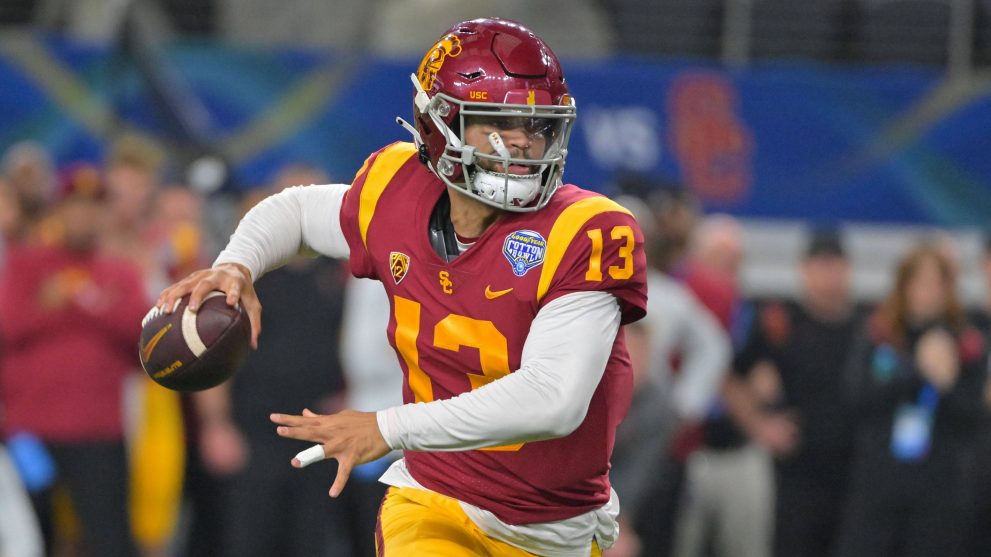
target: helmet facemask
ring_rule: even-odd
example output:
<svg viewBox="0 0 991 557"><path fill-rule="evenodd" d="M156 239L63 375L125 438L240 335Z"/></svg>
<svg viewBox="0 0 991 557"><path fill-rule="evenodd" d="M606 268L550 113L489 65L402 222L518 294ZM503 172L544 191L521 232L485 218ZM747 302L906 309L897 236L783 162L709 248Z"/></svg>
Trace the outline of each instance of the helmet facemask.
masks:
<svg viewBox="0 0 991 557"><path fill-rule="evenodd" d="M517 104L463 101L440 92L429 98L422 88L417 87L416 109L420 116L444 137L445 147L435 163L428 163L429 169L446 184L483 203L511 212L529 212L544 208L561 183L568 145L576 112L573 100L567 95L560 105ZM467 145L464 140L469 127L474 125L481 126L483 140ZM520 130L525 136L526 152L517 145L505 145L505 135L513 134L519 144Z"/></svg>

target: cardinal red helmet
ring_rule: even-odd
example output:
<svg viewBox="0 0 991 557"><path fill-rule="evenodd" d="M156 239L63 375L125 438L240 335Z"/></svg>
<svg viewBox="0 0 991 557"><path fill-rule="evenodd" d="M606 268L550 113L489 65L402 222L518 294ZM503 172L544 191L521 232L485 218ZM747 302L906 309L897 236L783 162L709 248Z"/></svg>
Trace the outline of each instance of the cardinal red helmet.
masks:
<svg viewBox="0 0 991 557"><path fill-rule="evenodd" d="M511 211L535 211L546 205L560 183L576 111L557 57L539 37L518 23L499 19L478 19L457 24L447 31L425 55L413 79L417 91L414 100L415 137L429 168L444 182L487 204ZM468 145L464 142L466 127L478 123L487 135L489 146ZM501 136L508 130L525 131L527 148L506 147Z"/></svg>

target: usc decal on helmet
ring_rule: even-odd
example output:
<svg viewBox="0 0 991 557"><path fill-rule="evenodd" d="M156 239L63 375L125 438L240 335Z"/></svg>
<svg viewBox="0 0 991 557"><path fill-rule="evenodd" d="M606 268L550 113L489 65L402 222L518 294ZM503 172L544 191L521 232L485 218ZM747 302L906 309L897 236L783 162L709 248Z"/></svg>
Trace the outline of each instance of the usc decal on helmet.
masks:
<svg viewBox="0 0 991 557"><path fill-rule="evenodd" d="M429 91L432 89L437 74L443 65L447 57L456 57L462 52L461 41L455 34L448 34L440 39L426 54L421 62L417 73L417 77L424 90Z"/></svg>

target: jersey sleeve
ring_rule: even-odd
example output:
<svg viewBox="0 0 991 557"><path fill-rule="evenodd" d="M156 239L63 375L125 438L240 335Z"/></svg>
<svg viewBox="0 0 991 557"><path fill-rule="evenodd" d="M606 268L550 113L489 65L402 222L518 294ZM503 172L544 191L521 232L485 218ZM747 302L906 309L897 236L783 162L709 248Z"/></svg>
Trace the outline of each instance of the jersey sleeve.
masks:
<svg viewBox="0 0 991 557"><path fill-rule="evenodd" d="M626 209L605 197L597 196L579 201L568 208L557 218L548 239L547 255L538 288L538 299L541 306L557 298L573 292L602 291L614 295L620 304L623 325L642 319L646 312L647 293L646 278L646 263L643 234L636 220Z"/></svg>
<svg viewBox="0 0 991 557"><path fill-rule="evenodd" d="M417 151L412 143L396 142L370 155L357 173L348 192L343 201L340 214L341 226L350 249L350 258L349 263L352 274L357 277L378 279L369 247L368 234L379 202L396 173Z"/></svg>

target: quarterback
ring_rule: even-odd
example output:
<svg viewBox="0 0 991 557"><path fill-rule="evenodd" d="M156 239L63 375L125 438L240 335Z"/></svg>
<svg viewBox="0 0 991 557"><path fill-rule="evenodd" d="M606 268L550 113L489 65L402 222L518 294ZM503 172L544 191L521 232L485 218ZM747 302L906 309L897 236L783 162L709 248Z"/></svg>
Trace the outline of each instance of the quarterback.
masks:
<svg viewBox="0 0 991 557"><path fill-rule="evenodd" d="M557 58L544 42L519 24L493 18L455 24L427 53L414 76L413 122L399 121L414 138L387 146L367 158L351 185L334 184L292 188L267 199L246 215L211 269L200 270L162 292L158 305L165 308L190 291L192 309L212 290L225 291L231 304L241 300L250 317L256 345L262 309L251 282L300 251L347 258L353 275L381 280L392 306L387 334L404 370L404 404L372 413L345 411L335 415L272 414L278 435L318 444L291 461L297 468L323 458L336 458L340 465L329 495L339 495L353 467L399 449L405 453L380 479L389 486L375 530L379 555L590 556L614 544L619 505L607 479L615 429L628 410L633 378L620 325L642 318L646 302L643 236L631 213L607 198L561 182L576 111Z"/></svg>

